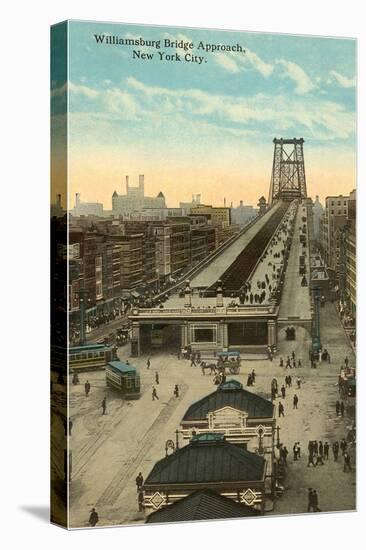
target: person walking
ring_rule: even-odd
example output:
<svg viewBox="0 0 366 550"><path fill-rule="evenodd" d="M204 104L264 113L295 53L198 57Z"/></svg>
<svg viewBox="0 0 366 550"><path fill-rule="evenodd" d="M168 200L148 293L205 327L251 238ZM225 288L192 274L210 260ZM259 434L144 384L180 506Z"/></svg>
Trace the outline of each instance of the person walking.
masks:
<svg viewBox="0 0 366 550"><path fill-rule="evenodd" d="M347 369L349 363L348 356L346 356L344 362Z"/></svg>
<svg viewBox="0 0 366 550"><path fill-rule="evenodd" d="M281 357L280 356L280 361L279 366L282 367L284 366L283 358Z"/></svg>
<svg viewBox="0 0 366 550"><path fill-rule="evenodd" d="M301 385L302 381L300 377L298 375L297 380L297 389L301 389Z"/></svg>
<svg viewBox="0 0 366 550"><path fill-rule="evenodd" d="M298 368L301 368L302 366L302 364L301 359L298 359Z"/></svg>
<svg viewBox="0 0 366 550"><path fill-rule="evenodd" d="M281 450L281 455L283 459L284 464L287 465L287 462L288 450L286 446L284 446Z"/></svg>
<svg viewBox="0 0 366 550"><path fill-rule="evenodd" d="M253 369L251 374L252 380L252 386L255 382L256 376L255 370Z"/></svg>
<svg viewBox="0 0 366 550"><path fill-rule="evenodd" d="M313 490L312 495L312 500L313 508L315 512L319 512L321 511L319 507L319 505L318 494L316 490Z"/></svg>
<svg viewBox="0 0 366 550"><path fill-rule="evenodd" d="M89 522L90 526L95 527L99 520L99 518L98 514L95 509L96 508L92 508L91 511L88 522Z"/></svg>
<svg viewBox="0 0 366 550"><path fill-rule="evenodd" d="M138 493L138 508L139 512L143 512L144 510L144 494L142 490L139 490Z"/></svg>
<svg viewBox="0 0 366 550"><path fill-rule="evenodd" d="M147 369L150 369L151 364L150 359L149 357L147 360L146 367L147 365Z"/></svg>
<svg viewBox="0 0 366 550"><path fill-rule="evenodd" d="M338 460L339 449L339 445L338 441L337 441L333 443L332 448L334 460L336 463Z"/></svg>
<svg viewBox="0 0 366 550"><path fill-rule="evenodd" d="M340 403L338 399L336 402L335 409L336 407L336 415L339 416L340 408Z"/></svg>
<svg viewBox="0 0 366 550"><path fill-rule="evenodd" d="M323 456L323 445L322 441L320 441L318 447L318 452L320 456Z"/></svg>
<svg viewBox="0 0 366 550"><path fill-rule="evenodd" d="M297 409L298 407L298 397L296 393L293 398L293 409Z"/></svg>
<svg viewBox="0 0 366 550"><path fill-rule="evenodd" d="M351 458L348 452L349 451L345 451L344 456L344 466L343 471L346 472L346 471L349 472L352 470L350 462Z"/></svg>
<svg viewBox="0 0 366 550"><path fill-rule="evenodd" d="M157 371L155 374L155 381L158 386L159 384L159 374Z"/></svg>
<svg viewBox="0 0 366 550"><path fill-rule="evenodd" d="M177 399L179 396L179 388L177 384L176 384L174 388L174 394Z"/></svg>
<svg viewBox="0 0 366 550"><path fill-rule="evenodd" d="M341 417L344 417L345 408L344 403L342 400L340 404L340 409Z"/></svg>
<svg viewBox="0 0 366 550"><path fill-rule="evenodd" d="M142 486L143 486L144 479L141 472L139 472L138 476L136 478L136 484L137 490L138 492L142 490Z"/></svg>
<svg viewBox="0 0 366 550"><path fill-rule="evenodd" d="M285 399L286 394L286 390L284 385L282 385L281 390L281 394L283 399Z"/></svg>
<svg viewBox="0 0 366 550"><path fill-rule="evenodd" d="M159 398L157 394L156 388L153 385L152 392L152 401L156 400L155 399L159 400Z"/></svg>
<svg viewBox="0 0 366 550"><path fill-rule="evenodd" d="M284 416L282 417L286 416L284 414L284 407L282 403L280 401L278 407L279 417Z"/></svg>
<svg viewBox="0 0 366 550"><path fill-rule="evenodd" d="M102 409L102 415L105 415L106 413L106 396L105 396L102 401L102 405L101 403Z"/></svg>
<svg viewBox="0 0 366 550"><path fill-rule="evenodd" d="M312 488L308 488L308 503L307 512L309 512L313 510L313 497L312 492L313 494L313 490Z"/></svg>
<svg viewBox="0 0 366 550"><path fill-rule="evenodd" d="M85 394L87 398L90 392L91 386L88 380L87 380L84 386L85 390Z"/></svg>
<svg viewBox="0 0 366 550"><path fill-rule="evenodd" d="M329 458L329 445L327 441L324 444L324 457L327 461Z"/></svg>

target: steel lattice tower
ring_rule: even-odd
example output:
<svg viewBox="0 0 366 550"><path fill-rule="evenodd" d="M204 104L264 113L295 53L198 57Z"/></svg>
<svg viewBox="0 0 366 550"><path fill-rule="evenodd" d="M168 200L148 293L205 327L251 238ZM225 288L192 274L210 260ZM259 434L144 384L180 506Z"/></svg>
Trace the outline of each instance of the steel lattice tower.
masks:
<svg viewBox="0 0 366 550"><path fill-rule="evenodd" d="M269 196L269 205L278 199L289 200L296 198L307 198L303 148L304 138L284 139L279 139L275 138L273 141L274 145L274 152L272 173Z"/></svg>

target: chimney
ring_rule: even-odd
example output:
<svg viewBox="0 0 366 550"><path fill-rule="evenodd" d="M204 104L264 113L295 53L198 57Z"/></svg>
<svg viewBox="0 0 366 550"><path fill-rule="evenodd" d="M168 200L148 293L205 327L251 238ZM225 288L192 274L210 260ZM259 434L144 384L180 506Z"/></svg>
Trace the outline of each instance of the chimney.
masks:
<svg viewBox="0 0 366 550"><path fill-rule="evenodd" d="M191 302L191 295L192 293L189 280L186 280L186 286L184 292L184 307L191 307L192 303Z"/></svg>
<svg viewBox="0 0 366 550"><path fill-rule="evenodd" d="M220 280L218 280L216 290L216 307L223 307L223 294L222 281Z"/></svg>
<svg viewBox="0 0 366 550"><path fill-rule="evenodd" d="M61 208L61 194L57 194L57 197L56 202L57 206Z"/></svg>
<svg viewBox="0 0 366 550"><path fill-rule="evenodd" d="M226 197L224 197L224 207L226 207Z"/></svg>
<svg viewBox="0 0 366 550"><path fill-rule="evenodd" d="M75 207L78 207L80 203L80 193L76 193L75 196Z"/></svg>
<svg viewBox="0 0 366 550"><path fill-rule="evenodd" d="M139 189L143 191L144 194L144 175L139 175Z"/></svg>
<svg viewBox="0 0 366 550"><path fill-rule="evenodd" d="M240 200L240 207L244 206L243 205L243 200Z"/></svg>
<svg viewBox="0 0 366 550"><path fill-rule="evenodd" d="M130 176L126 175L126 191L128 195L129 187L129 177Z"/></svg>

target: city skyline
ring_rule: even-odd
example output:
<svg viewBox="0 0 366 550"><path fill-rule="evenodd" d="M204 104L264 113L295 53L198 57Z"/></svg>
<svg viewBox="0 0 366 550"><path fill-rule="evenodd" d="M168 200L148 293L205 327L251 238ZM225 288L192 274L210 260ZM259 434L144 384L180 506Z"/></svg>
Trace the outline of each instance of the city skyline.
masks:
<svg viewBox="0 0 366 550"><path fill-rule="evenodd" d="M126 173L135 182L139 173L145 174L148 192L153 196L163 190L170 207L177 206L184 192L185 198L201 191L208 203L222 204L225 195L228 204L243 201L255 206L259 197L267 194L272 166L272 141L274 137L303 137L309 196L319 195L323 203L326 195L336 195L355 187L355 41L314 37L191 29L122 25L118 26L118 36L131 39L161 39L161 51L180 55L186 53L180 48L164 48L164 40L175 40L194 44L194 52L199 41L210 44L220 42L228 45L241 44L247 52L227 52L203 53L207 62L195 63L160 61L158 57L149 60L133 59L133 50L157 55L157 48L96 44L95 34L114 35L117 29L113 24L71 22L70 27L70 45L75 53L69 63L69 142L69 196L81 192L84 201L100 201L109 209L114 189L119 193ZM66 86L55 78L53 85L53 100L65 101Z"/></svg>

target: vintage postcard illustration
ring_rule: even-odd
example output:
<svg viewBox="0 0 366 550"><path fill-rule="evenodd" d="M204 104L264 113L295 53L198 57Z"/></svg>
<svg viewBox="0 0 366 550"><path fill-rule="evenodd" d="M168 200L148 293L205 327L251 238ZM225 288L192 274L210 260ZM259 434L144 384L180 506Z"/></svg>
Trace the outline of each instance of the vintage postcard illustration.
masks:
<svg viewBox="0 0 366 550"><path fill-rule="evenodd" d="M356 169L356 40L350 39L92 22L66 21L51 28L51 61L52 195L51 199L52 269L51 415L51 521L69 528L191 521L356 510Z"/></svg>

